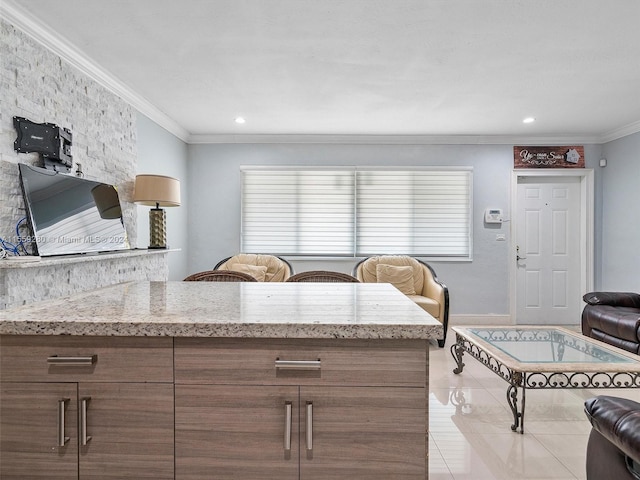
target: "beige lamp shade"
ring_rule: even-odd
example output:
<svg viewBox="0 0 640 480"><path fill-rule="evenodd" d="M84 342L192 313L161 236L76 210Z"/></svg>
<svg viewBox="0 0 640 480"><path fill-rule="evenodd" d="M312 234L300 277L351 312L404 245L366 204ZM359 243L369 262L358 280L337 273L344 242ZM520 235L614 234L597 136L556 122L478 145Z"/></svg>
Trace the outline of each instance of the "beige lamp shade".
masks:
<svg viewBox="0 0 640 480"><path fill-rule="evenodd" d="M169 207L180 206L180 184L179 180L169 176L145 174L136 175L133 200L136 203L149 206Z"/></svg>

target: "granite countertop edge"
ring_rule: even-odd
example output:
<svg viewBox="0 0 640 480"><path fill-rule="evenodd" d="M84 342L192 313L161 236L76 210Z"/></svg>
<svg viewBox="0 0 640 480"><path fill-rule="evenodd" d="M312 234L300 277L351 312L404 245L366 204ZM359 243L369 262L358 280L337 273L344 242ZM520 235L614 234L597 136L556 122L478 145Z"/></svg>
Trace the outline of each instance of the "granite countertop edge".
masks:
<svg viewBox="0 0 640 480"><path fill-rule="evenodd" d="M443 332L442 325L382 325L280 324L220 323L103 323L92 321L83 322L71 321L44 322L40 321L9 321L0 322L0 335L60 335L93 336L206 337L251 338L362 339L432 339L442 338Z"/></svg>

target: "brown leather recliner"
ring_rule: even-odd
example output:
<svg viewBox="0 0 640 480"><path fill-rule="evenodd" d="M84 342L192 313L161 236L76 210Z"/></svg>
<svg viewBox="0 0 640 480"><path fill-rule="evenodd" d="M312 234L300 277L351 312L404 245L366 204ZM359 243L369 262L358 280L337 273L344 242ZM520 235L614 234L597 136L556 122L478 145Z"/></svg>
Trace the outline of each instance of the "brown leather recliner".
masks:
<svg viewBox="0 0 640 480"><path fill-rule="evenodd" d="M585 401L585 412L593 427L587 444L586 461L587 480L640 480L640 404L629 399L607 396L598 396Z"/></svg>
<svg viewBox="0 0 640 480"><path fill-rule="evenodd" d="M588 304L583 308L582 319L582 334L631 352L640 355L640 294L625 292L591 292L584 295L583 300Z"/></svg>

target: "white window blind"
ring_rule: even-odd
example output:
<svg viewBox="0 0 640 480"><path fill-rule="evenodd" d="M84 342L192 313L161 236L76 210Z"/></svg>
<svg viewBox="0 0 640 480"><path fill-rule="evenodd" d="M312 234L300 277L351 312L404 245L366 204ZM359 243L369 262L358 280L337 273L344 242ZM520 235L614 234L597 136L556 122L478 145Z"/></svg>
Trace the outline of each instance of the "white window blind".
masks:
<svg viewBox="0 0 640 480"><path fill-rule="evenodd" d="M362 168L308 169L282 168L264 169L244 167L242 171L242 216L241 249L245 252L308 256L365 256L377 254L407 254L416 256L469 258L471 253L472 168L408 169L398 170Z"/></svg>
<svg viewBox="0 0 640 480"><path fill-rule="evenodd" d="M242 251L247 252L289 255L331 255L336 256L353 255L354 201L353 172L346 170L277 170L243 170L243 182L242 215Z"/></svg>
<svg viewBox="0 0 640 480"><path fill-rule="evenodd" d="M400 171L383 170L379 171L357 171L357 224L356 253L358 257L379 254L402 254L426 256L468 256L470 249L470 171L438 171L426 170Z"/></svg>

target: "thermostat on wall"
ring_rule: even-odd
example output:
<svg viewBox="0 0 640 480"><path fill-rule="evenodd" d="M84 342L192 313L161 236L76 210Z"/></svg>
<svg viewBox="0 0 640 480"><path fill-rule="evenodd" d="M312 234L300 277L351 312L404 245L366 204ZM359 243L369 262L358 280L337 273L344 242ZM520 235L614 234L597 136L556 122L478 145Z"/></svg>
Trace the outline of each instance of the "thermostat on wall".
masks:
<svg viewBox="0 0 640 480"><path fill-rule="evenodd" d="M485 215L484 219L485 223L490 224L501 224L503 221L503 214L502 209L492 209L490 208L485 210Z"/></svg>

